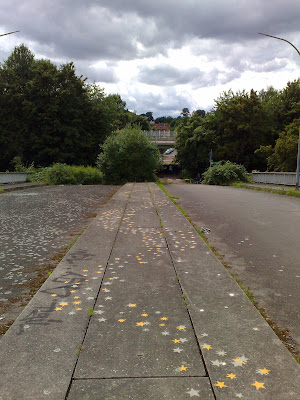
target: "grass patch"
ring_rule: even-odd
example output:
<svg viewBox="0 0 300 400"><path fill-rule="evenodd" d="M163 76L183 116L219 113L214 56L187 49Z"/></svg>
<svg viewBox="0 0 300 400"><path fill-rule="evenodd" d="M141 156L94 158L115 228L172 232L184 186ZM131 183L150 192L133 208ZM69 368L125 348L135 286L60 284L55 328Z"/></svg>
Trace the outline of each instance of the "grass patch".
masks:
<svg viewBox="0 0 300 400"><path fill-rule="evenodd" d="M5 192L4 189L0 189L0 193L4 193Z"/></svg>
<svg viewBox="0 0 300 400"><path fill-rule="evenodd" d="M274 189L256 186L251 186L244 183L234 182L231 186L239 188L242 188L254 190L261 191L278 194L285 195L289 196L296 197L300 198L300 191L297 191L293 189L283 190L285 189Z"/></svg>
<svg viewBox="0 0 300 400"><path fill-rule="evenodd" d="M93 308L88 308L89 315L91 316L95 314L95 312Z"/></svg>

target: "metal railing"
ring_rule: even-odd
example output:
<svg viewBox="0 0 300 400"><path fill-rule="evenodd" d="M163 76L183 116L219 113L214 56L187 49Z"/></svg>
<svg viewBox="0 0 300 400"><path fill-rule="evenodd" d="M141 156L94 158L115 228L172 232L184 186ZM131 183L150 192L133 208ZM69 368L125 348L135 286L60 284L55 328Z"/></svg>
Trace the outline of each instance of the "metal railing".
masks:
<svg viewBox="0 0 300 400"><path fill-rule="evenodd" d="M296 173L294 172L253 172L252 175L253 182L259 183L274 184L293 186L295 186L296 182Z"/></svg>
<svg viewBox="0 0 300 400"><path fill-rule="evenodd" d="M156 142L170 142L174 143L176 138L176 131L164 131L166 132L160 131L144 131L148 137L152 140Z"/></svg>
<svg viewBox="0 0 300 400"><path fill-rule="evenodd" d="M10 172L12 173L6 172L0 172L0 184L9 183L13 183L26 182L28 176L32 174L32 172Z"/></svg>

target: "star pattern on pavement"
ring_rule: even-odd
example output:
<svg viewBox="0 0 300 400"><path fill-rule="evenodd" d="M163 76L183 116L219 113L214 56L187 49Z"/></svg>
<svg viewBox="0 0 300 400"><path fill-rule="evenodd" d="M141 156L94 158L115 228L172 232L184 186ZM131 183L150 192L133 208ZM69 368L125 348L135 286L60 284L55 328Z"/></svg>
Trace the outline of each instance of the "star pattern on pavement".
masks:
<svg viewBox="0 0 300 400"><path fill-rule="evenodd" d="M193 389L193 388L191 389L192 390L185 392L191 396L189 397L200 397L199 392L199 391Z"/></svg>
<svg viewBox="0 0 300 400"><path fill-rule="evenodd" d="M217 381L217 383L218 384L214 385L220 388L222 388L229 387L223 383L225 382L221 382Z"/></svg>
<svg viewBox="0 0 300 400"><path fill-rule="evenodd" d="M258 374L265 375L269 375L270 370L268 370L265 368L263 369L259 369L256 371Z"/></svg>
<svg viewBox="0 0 300 400"><path fill-rule="evenodd" d="M255 386L258 391L260 388L267 389L264 387L264 383L256 381L255 382L251 384L251 385Z"/></svg>

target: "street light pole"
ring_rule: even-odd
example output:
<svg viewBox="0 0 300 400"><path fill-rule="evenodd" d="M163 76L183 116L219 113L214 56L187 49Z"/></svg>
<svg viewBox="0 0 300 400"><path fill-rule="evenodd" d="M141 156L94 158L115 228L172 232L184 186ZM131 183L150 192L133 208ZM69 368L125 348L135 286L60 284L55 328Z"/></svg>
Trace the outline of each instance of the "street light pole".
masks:
<svg viewBox="0 0 300 400"><path fill-rule="evenodd" d="M20 32L19 30L17 31L11 32L3 34L0 35L0 37L3 36L15 33Z"/></svg>
<svg viewBox="0 0 300 400"><path fill-rule="evenodd" d="M300 162L300 126L299 128L299 132L298 147L297 162L296 177L296 181L295 188L298 192L299 190L299 180ZM300 56L300 53L298 49L292 43L285 39L262 33L258 33L261 35L267 36L273 38L284 41L290 44L297 52Z"/></svg>

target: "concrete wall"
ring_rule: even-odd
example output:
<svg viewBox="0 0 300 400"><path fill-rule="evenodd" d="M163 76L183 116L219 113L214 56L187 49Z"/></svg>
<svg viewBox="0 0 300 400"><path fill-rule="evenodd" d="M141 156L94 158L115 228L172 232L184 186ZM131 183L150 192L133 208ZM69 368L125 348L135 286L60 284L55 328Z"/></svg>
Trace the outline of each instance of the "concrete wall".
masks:
<svg viewBox="0 0 300 400"><path fill-rule="evenodd" d="M295 186L296 182L296 172L253 172L252 175L253 182L259 183L276 184L288 185Z"/></svg>
<svg viewBox="0 0 300 400"><path fill-rule="evenodd" d="M7 183L13 183L22 182L26 182L27 177L33 173L21 172L12 173L6 172L0 172L0 184Z"/></svg>

